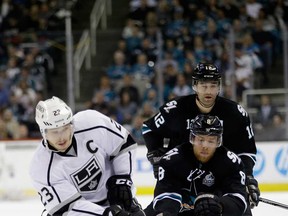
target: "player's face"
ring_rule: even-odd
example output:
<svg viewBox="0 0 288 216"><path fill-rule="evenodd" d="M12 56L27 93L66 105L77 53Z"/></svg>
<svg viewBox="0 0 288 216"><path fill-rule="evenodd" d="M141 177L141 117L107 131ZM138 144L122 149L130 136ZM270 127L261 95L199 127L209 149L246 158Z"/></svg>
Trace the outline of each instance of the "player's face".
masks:
<svg viewBox="0 0 288 216"><path fill-rule="evenodd" d="M198 96L198 98L200 102L208 107L214 104L216 98L220 90L220 85L218 81L198 81L196 85L194 86Z"/></svg>
<svg viewBox="0 0 288 216"><path fill-rule="evenodd" d="M201 135L196 135L195 137L194 135L193 141L192 139L194 153L196 157L200 162L205 163L209 161L214 154L216 149L219 145L218 138L217 136Z"/></svg>
<svg viewBox="0 0 288 216"><path fill-rule="evenodd" d="M49 142L49 144L55 148L57 150L61 152L63 152L71 145L72 141L72 131L73 131L71 123L66 125L58 128L52 129L47 129L46 134L46 138Z"/></svg>

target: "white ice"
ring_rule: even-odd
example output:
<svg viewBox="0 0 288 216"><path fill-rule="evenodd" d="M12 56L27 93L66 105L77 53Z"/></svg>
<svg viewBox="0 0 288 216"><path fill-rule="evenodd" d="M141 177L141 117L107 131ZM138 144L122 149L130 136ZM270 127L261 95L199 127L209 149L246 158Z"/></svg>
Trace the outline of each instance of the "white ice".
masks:
<svg viewBox="0 0 288 216"><path fill-rule="evenodd" d="M0 215L3 216L40 216L43 208L41 203L39 199L29 199L31 200L15 201L10 201L0 200ZM270 215L279 216L288 216L288 209L281 208L260 202L258 206L253 211L253 216L272 216ZM288 205L288 192L276 192L270 193L272 192L266 193L262 192L261 196L264 198ZM152 196L138 196L138 199L144 208L151 202Z"/></svg>

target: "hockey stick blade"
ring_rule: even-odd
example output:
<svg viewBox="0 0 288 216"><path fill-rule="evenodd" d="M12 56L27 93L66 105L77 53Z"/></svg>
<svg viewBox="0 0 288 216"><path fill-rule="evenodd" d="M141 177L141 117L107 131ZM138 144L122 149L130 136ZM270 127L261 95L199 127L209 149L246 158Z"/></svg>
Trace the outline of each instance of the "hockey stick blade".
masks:
<svg viewBox="0 0 288 216"><path fill-rule="evenodd" d="M260 201L264 203L272 205L283 208L288 210L288 205L280 203L275 201L260 197L259 200Z"/></svg>

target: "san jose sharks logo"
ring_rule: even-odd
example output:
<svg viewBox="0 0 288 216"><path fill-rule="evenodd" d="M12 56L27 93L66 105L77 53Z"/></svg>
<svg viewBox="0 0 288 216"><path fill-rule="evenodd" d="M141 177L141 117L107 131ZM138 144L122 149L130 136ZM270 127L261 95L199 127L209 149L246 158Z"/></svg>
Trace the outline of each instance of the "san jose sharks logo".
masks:
<svg viewBox="0 0 288 216"><path fill-rule="evenodd" d="M215 178L211 171L210 173L209 171L208 175L204 170L201 170L197 168L198 169L192 170L191 171L188 177L187 176L187 180L191 182L196 180L197 179L203 178L202 183L202 184L207 186L210 187L215 184Z"/></svg>
<svg viewBox="0 0 288 216"><path fill-rule="evenodd" d="M205 176L202 182L203 184L209 187L212 187L210 186L214 185L215 181L215 178L211 172L209 174Z"/></svg>

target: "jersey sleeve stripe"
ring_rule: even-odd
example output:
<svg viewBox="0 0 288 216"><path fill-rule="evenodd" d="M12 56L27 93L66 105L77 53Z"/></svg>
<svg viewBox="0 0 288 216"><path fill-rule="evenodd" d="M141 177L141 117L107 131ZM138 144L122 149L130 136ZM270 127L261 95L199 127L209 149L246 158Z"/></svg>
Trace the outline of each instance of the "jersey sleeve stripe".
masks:
<svg viewBox="0 0 288 216"><path fill-rule="evenodd" d="M72 208L72 211L81 213L81 215L85 214L90 215L101 216L101 214L98 214L96 213L83 210L77 209Z"/></svg>
<svg viewBox="0 0 288 216"><path fill-rule="evenodd" d="M151 132L151 129L145 124L143 124L142 130L142 134L145 134Z"/></svg>
<svg viewBox="0 0 288 216"><path fill-rule="evenodd" d="M56 153L52 152L50 160L48 167L47 174L47 183L52 189L56 196L59 203L61 203L61 200L57 192L53 186L51 185L50 180L50 174L53 161L54 155Z"/></svg>
<svg viewBox="0 0 288 216"><path fill-rule="evenodd" d="M176 193L163 193L159 195L154 198L153 203L153 207L154 209L158 201L160 201L164 199L169 199L179 202L180 206L182 203L182 196L180 194Z"/></svg>
<svg viewBox="0 0 288 216"><path fill-rule="evenodd" d="M121 146L120 152L121 152L126 149L136 144L136 143L132 136L129 134L127 137L127 139L125 143Z"/></svg>
<svg viewBox="0 0 288 216"><path fill-rule="evenodd" d="M93 127L77 131L74 132L74 134L76 134L86 132L91 130L100 129L105 129L114 134L122 138L124 138L123 136L115 131L114 131L107 127L103 126L97 126Z"/></svg>
<svg viewBox="0 0 288 216"><path fill-rule="evenodd" d="M130 170L129 175L131 175L132 171L132 155L130 151L129 152L129 156Z"/></svg>
<svg viewBox="0 0 288 216"><path fill-rule="evenodd" d="M255 165L256 161L256 154L242 153L237 155L240 157L243 156L247 156L247 157L251 158Z"/></svg>
<svg viewBox="0 0 288 216"><path fill-rule="evenodd" d="M78 193L77 193L71 197L63 202L58 204L58 205L54 207L50 212L49 210L49 214L56 215L61 215L65 213L66 212L68 212L71 204L82 198L80 194Z"/></svg>

